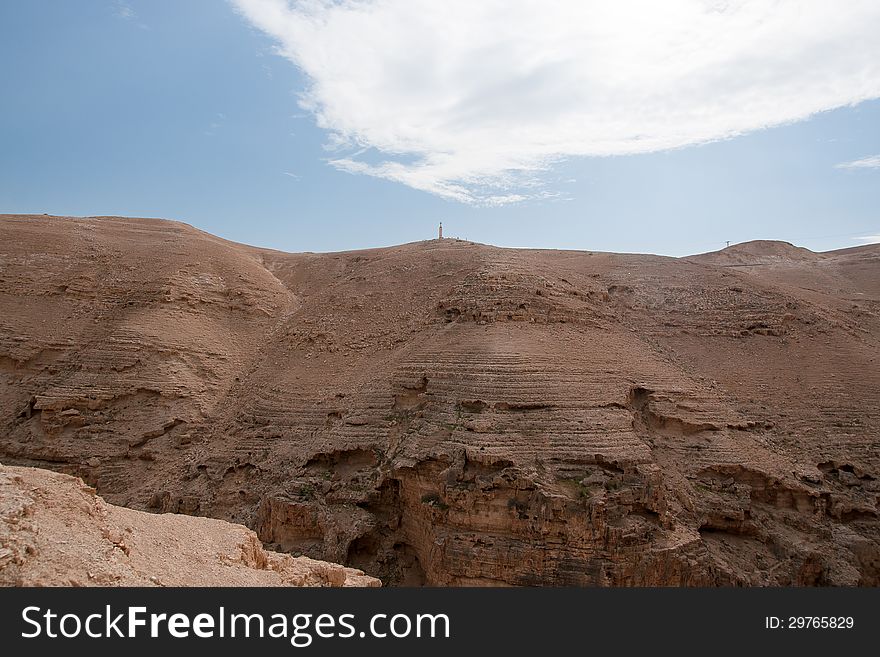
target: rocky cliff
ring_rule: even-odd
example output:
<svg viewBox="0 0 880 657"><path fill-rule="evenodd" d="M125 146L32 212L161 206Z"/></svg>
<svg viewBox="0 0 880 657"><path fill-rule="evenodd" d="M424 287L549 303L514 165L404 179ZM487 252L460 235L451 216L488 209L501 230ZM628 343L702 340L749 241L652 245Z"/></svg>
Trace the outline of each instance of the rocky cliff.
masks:
<svg viewBox="0 0 880 657"><path fill-rule="evenodd" d="M109 505L79 479L44 469L0 466L0 586L379 586L381 582L357 570L324 562L265 551L254 532L242 526L218 520L170 514L156 515Z"/></svg>
<svg viewBox="0 0 880 657"><path fill-rule="evenodd" d="M456 240L436 240L383 249L327 254L287 254L230 243L178 223L143 219L4 216L0 222L0 460L45 467L81 476L110 501L130 508L214 517L248 525L270 549L345 563L393 584L474 585L875 585L880 583L880 246L819 254L776 243L760 243L688 259L586 252L500 249Z"/></svg>

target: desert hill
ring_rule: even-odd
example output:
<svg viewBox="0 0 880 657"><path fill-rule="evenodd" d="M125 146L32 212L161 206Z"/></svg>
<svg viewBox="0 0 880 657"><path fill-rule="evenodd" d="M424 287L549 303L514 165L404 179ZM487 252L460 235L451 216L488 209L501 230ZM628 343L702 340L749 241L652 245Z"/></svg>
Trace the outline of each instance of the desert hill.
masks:
<svg viewBox="0 0 880 657"><path fill-rule="evenodd" d="M780 243L762 243L684 259L577 251L503 249L450 239L345 253L289 254L231 243L184 225L160 220L5 215L0 220L0 461L76 473L115 505L220 518L249 526L271 548L355 566L392 584L507 585L880 584L880 273L880 246L817 254Z"/></svg>
<svg viewBox="0 0 880 657"><path fill-rule="evenodd" d="M755 240L733 245L718 251L688 257L688 261L717 265L733 266L737 265L744 266L759 264L805 262L820 260L822 256L802 247L797 247L787 242L768 240Z"/></svg>

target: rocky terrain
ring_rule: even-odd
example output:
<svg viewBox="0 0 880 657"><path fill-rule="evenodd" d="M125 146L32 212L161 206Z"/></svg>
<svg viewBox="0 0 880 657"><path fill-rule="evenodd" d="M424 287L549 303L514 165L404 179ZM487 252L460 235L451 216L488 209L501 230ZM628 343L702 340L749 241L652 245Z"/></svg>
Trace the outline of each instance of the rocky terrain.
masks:
<svg viewBox="0 0 880 657"><path fill-rule="evenodd" d="M379 586L379 581L356 570L303 557L266 552L255 534L243 526L212 519L173 514L151 514L109 505L78 478L41 469L0 466L0 586L31 586Z"/></svg>
<svg viewBox="0 0 880 657"><path fill-rule="evenodd" d="M447 239L348 253L290 254L230 243L179 223L157 220L6 215L0 226L0 462L51 469L80 476L109 501L128 508L212 517L249 526L271 550L347 564L394 585L878 585L880 579L880 245L819 254L778 242L753 242L686 259L588 252L504 249Z"/></svg>

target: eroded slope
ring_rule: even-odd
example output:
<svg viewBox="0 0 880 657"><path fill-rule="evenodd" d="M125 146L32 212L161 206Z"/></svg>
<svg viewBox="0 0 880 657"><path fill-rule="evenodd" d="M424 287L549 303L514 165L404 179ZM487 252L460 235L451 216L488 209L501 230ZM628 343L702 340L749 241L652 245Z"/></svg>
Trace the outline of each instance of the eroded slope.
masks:
<svg viewBox="0 0 880 657"><path fill-rule="evenodd" d="M144 220L7 218L2 219L2 309L4 459L8 462L43 464L82 475L111 500L128 506L212 516L247 524L272 548L355 565L393 584L505 585L510 584L877 584L880 553L877 511L880 446L880 334L876 248L854 254L805 254L774 246L760 267L725 266L739 263L580 252L508 250L449 240L338 254L286 254L234 245L177 224ZM107 267L81 299L66 281L93 272L94 257ZM818 286L815 261L835 258L834 285ZM61 318L76 318L73 340L64 343ZM93 251L84 253L72 226L89 236Z"/></svg>

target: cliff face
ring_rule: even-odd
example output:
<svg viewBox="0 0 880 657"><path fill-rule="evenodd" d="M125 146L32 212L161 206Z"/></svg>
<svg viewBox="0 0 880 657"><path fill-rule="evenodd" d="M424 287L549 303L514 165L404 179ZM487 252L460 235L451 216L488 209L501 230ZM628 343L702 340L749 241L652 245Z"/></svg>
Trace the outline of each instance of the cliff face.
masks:
<svg viewBox="0 0 880 657"><path fill-rule="evenodd" d="M0 218L0 436L0 460L77 473L112 502L135 508L210 516L249 525L270 548L353 565L392 584L547 585L879 584L880 580L880 367L880 247L819 254L764 244L688 259L578 252L507 250L447 239L345 254L287 254L228 243L180 224L140 219L9 217Z"/></svg>
<svg viewBox="0 0 880 657"><path fill-rule="evenodd" d="M217 520L176 515L156 515L109 505L77 478L41 469L0 466L0 586L379 586L379 581L354 569L301 557L266 552L254 533L242 526Z"/></svg>

